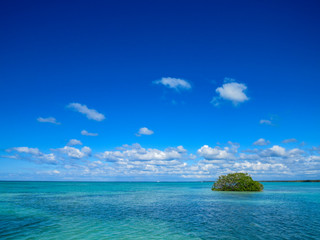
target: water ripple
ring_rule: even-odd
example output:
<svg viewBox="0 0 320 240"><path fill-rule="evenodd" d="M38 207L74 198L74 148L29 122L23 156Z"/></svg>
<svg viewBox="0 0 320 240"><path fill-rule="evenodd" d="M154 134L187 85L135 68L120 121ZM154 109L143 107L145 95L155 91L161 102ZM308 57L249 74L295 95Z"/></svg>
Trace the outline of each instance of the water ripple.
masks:
<svg viewBox="0 0 320 240"><path fill-rule="evenodd" d="M265 184L265 191L260 193L231 193L211 192L209 183L78 183L0 182L0 239L124 239L264 239L319 239L320 233L320 183L297 184L293 183L273 183Z"/></svg>

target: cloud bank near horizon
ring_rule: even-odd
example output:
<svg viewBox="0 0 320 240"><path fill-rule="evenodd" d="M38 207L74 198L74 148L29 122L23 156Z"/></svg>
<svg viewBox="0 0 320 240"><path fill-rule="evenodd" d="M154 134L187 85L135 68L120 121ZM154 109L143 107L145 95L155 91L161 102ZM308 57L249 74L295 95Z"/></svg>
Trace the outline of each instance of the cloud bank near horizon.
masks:
<svg viewBox="0 0 320 240"><path fill-rule="evenodd" d="M44 153L37 148L21 147L15 147L7 150L7 155L1 157L19 160L25 160L36 164L47 165L51 174L60 179L85 179L92 178L107 179L120 177L130 179L136 179L147 178L156 179L164 177L172 177L178 179L211 180L216 178L220 175L232 172L247 172L256 178L268 180L269 179L280 179L284 177L287 179L299 179L302 175L311 179L320 175L320 146L307 149L299 147L292 148L288 148L278 145L273 145L268 148L260 138L255 146L261 147L259 149L255 148L240 150L240 145L235 143L230 142L223 147L219 146L202 145L194 154L189 152L182 146L172 147L168 147L162 150L155 148L144 148L139 144L128 145L126 144L115 149L102 152L94 152L90 147L86 146L80 148L78 143L72 146L69 144L61 148L51 149L49 153ZM47 170L42 172L38 171L38 176L44 176L49 173Z"/></svg>

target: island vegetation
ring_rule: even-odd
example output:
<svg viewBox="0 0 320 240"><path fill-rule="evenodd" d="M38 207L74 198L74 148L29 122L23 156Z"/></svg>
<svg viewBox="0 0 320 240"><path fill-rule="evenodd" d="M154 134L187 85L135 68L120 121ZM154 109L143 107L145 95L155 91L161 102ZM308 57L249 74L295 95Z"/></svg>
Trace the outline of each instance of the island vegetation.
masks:
<svg viewBox="0 0 320 240"><path fill-rule="evenodd" d="M263 186L262 184L256 181L254 181L248 173L230 173L232 174L223 175L219 176L218 180L215 182L212 188L213 191L262 191L264 187Z"/></svg>
<svg viewBox="0 0 320 240"><path fill-rule="evenodd" d="M320 180L265 180L263 181L259 181L262 182L320 182Z"/></svg>

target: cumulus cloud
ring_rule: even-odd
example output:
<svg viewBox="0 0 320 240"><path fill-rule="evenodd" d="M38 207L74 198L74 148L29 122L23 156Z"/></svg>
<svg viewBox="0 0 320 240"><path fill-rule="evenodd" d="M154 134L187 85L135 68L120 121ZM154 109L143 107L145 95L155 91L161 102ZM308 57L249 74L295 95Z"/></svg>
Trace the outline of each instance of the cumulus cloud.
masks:
<svg viewBox="0 0 320 240"><path fill-rule="evenodd" d="M181 79L177 78L165 77L159 80L153 81L153 83L158 84L164 85L166 87L177 90L190 90L192 88L190 83L188 81Z"/></svg>
<svg viewBox="0 0 320 240"><path fill-rule="evenodd" d="M125 160L130 161L148 161L155 160L153 161L161 160L165 161L177 159L181 159L183 155L186 151L182 146L166 148L165 150L151 149L153 148L146 149L142 147L138 144L132 145L125 145L121 148L116 151L106 151L103 153L97 155L98 158L108 161L121 161Z"/></svg>
<svg viewBox="0 0 320 240"><path fill-rule="evenodd" d="M57 164L58 162L55 155L52 153L46 154L41 152L38 148L20 147L14 147L6 150L10 153L13 152L17 154L15 156L14 154L14 158L17 159L22 159L34 162L39 164L43 163L48 164ZM8 156L10 158L11 157L13 157L13 156ZM8 157L6 156L4 156L2 157Z"/></svg>
<svg viewBox="0 0 320 240"><path fill-rule="evenodd" d="M313 156L315 155L308 157L308 159L307 160L311 162L313 161L317 161L315 162L320 163L320 156Z"/></svg>
<svg viewBox="0 0 320 240"><path fill-rule="evenodd" d="M304 154L305 152L304 150L297 148L292 149L287 151L287 156L289 157L293 157Z"/></svg>
<svg viewBox="0 0 320 240"><path fill-rule="evenodd" d="M276 145L272 146L272 147L268 149L263 152L263 155L268 156L284 156L286 155L286 151L285 148L282 147L277 145Z"/></svg>
<svg viewBox="0 0 320 240"><path fill-rule="evenodd" d="M234 154L231 152L229 147L222 148L215 146L217 147L212 148L207 145L203 145L197 152L198 154L203 157L207 160L219 160L224 159L224 160L228 159L232 159L234 158Z"/></svg>
<svg viewBox="0 0 320 240"><path fill-rule="evenodd" d="M297 139L293 138L289 139L286 139L281 142L283 143L290 143L297 142Z"/></svg>
<svg viewBox="0 0 320 240"><path fill-rule="evenodd" d="M86 115L87 118L90 119L97 121L101 121L105 119L105 116L102 114L98 112L94 109L90 109L85 105L83 105L79 103L71 103L67 105L67 107L73 110L83 114Z"/></svg>
<svg viewBox="0 0 320 240"><path fill-rule="evenodd" d="M92 152L90 148L85 146L80 150L76 148L68 146L64 146L66 147L55 149L53 150L59 153L67 155L69 157L78 159L89 156L91 153Z"/></svg>
<svg viewBox="0 0 320 240"><path fill-rule="evenodd" d="M41 117L37 118L37 120L38 122L49 123L57 124L58 125L62 123L58 122L57 121L54 117L48 117L46 118Z"/></svg>
<svg viewBox="0 0 320 240"><path fill-rule="evenodd" d="M91 133L86 130L82 130L81 133L81 135L88 136L98 136L98 133Z"/></svg>
<svg viewBox="0 0 320 240"><path fill-rule="evenodd" d="M146 127L143 127L139 129L138 133L136 133L137 136L146 135L152 135L154 132Z"/></svg>
<svg viewBox="0 0 320 240"><path fill-rule="evenodd" d="M216 96L212 99L211 103L217 106L221 103L222 100L230 101L235 105L237 105L244 102L249 100L249 99L245 92L247 90L247 86L245 84L241 83L234 82L234 80L232 79L225 79L225 83L220 87L219 86L216 90L216 94L217 92L218 96Z"/></svg>
<svg viewBox="0 0 320 240"><path fill-rule="evenodd" d="M256 170L268 170L277 168L279 170L287 169L287 167L283 164L277 163L273 164L267 163L261 163L260 161L254 162L250 162L247 161L243 162L235 162L233 166L238 170L245 170L249 169Z"/></svg>
<svg viewBox="0 0 320 240"><path fill-rule="evenodd" d="M250 149L243 151L239 151L240 146L238 143L228 142L227 147L212 147L205 145L199 148L196 155L189 154L183 146L172 147L168 147L164 149L150 148L143 148L140 144L124 145L108 151L92 153L91 148L87 147L78 148L70 146L54 149L48 154L42 153L38 148L20 147L11 148L7 150L8 156L0 156L9 158L13 161L16 159L22 159L40 164L55 164L55 170L59 172L58 176L73 179L73 178L110 180L117 178L125 179L154 180L161 178L165 180L186 178L189 179L200 179L215 180L219 175L234 172L247 172L257 179L266 180L294 178L296 176L304 176L305 179L317 178L320 173L320 147L316 147L304 150L297 148L287 148L277 145L266 147L263 144L261 148Z"/></svg>
<svg viewBox="0 0 320 240"><path fill-rule="evenodd" d="M68 140L70 141L66 144L69 146L82 145L82 142L80 140L74 139L70 139L72 140Z"/></svg>
<svg viewBox="0 0 320 240"><path fill-rule="evenodd" d="M253 143L253 145L260 146L264 146L270 144L270 141L266 140L262 138L259 139Z"/></svg>
<svg viewBox="0 0 320 240"><path fill-rule="evenodd" d="M275 145L270 148L263 150L259 153L260 156L267 157L294 157L294 156L303 154L304 152L303 150L296 148L288 150L285 149L285 148L278 145Z"/></svg>
<svg viewBox="0 0 320 240"><path fill-rule="evenodd" d="M198 150L198 157L204 158L202 159L193 161L190 165L182 159L192 159L190 155L186 155L186 150L181 146L173 148L168 148L164 150L142 148L139 144L129 145L125 145L114 151L107 151L96 157L112 165L104 165L107 169L108 173L113 174L141 176L161 176L164 174L168 177L172 175L182 178L203 179L216 179L219 175L234 172L247 172L252 175L257 176L263 179L277 179L282 178L286 175L291 177L295 174L318 174L320 170L315 170L320 167L320 156L305 156L306 153L300 149L286 149L276 145L266 149L255 149L255 151L248 151L248 154L237 152L238 144L228 142L233 146L229 148L210 147L206 144ZM99 172L104 162L99 168ZM110 167L114 170L111 172Z"/></svg>

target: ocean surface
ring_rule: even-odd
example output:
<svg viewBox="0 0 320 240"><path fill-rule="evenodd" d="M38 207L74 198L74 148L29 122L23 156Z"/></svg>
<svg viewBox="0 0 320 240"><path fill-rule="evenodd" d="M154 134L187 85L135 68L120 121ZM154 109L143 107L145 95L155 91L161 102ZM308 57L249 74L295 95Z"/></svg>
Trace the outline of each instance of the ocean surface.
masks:
<svg viewBox="0 0 320 240"><path fill-rule="evenodd" d="M250 193L224 192L211 192L212 183L132 183L78 182L0 182L0 239L57 239L61 240L74 239L184 239L273 239L320 239L320 183L264 183L265 188L263 192Z"/></svg>

